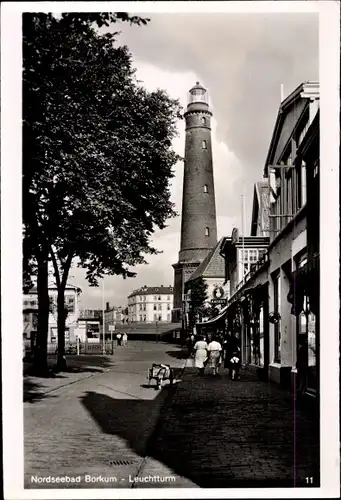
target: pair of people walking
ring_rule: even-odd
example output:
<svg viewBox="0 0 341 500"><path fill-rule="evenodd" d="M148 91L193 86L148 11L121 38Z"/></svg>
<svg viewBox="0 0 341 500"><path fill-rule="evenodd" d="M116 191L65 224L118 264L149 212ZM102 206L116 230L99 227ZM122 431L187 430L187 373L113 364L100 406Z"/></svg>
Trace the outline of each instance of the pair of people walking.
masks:
<svg viewBox="0 0 341 500"><path fill-rule="evenodd" d="M205 367L207 366L212 369L212 372L214 376L218 375L222 359L221 360L222 350L222 346L217 337L214 335L208 344L201 335L198 339L194 346L195 355L194 362L195 367L198 368L200 376L204 374Z"/></svg>
<svg viewBox="0 0 341 500"><path fill-rule="evenodd" d="M126 333L120 334L122 333L118 333L116 336L117 340L117 344L118 346L122 346L122 345L126 347L127 345L127 343L128 337Z"/></svg>

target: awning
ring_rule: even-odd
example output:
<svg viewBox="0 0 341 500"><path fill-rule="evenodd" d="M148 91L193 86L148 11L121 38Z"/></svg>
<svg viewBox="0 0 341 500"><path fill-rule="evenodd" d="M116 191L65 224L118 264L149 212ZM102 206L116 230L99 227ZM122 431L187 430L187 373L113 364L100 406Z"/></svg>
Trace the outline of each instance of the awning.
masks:
<svg viewBox="0 0 341 500"><path fill-rule="evenodd" d="M195 324L198 326L204 326L211 325L215 323L224 317L227 312L229 306L225 306L220 312L217 316L205 322L197 323Z"/></svg>

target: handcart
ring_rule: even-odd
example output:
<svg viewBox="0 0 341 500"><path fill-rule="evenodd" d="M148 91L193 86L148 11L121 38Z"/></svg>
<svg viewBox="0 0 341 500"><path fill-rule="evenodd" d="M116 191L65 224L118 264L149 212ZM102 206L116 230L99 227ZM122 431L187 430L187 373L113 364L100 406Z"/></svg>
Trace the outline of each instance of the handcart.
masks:
<svg viewBox="0 0 341 500"><path fill-rule="evenodd" d="M172 385L174 380L174 374L173 370L170 365L160 364L153 363L152 367L148 369L148 376L147 376L150 386L151 380L156 380L156 389L161 389L162 384L165 380L169 380L170 385Z"/></svg>

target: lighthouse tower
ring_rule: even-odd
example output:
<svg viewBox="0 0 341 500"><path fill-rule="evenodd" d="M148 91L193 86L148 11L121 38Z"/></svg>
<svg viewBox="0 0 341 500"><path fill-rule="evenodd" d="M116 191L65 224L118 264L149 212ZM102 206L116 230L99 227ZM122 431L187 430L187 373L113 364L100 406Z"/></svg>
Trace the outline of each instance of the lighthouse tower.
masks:
<svg viewBox="0 0 341 500"><path fill-rule="evenodd" d="M181 230L181 240L178 264L173 265L175 273L174 280L174 316L178 317L182 307L182 296L184 292L184 284L193 272L208 254L217 245L217 230L214 185L212 157L211 134L211 120L212 114L209 107L207 90L198 83L189 91L187 108L184 115L186 124L185 150Z"/></svg>

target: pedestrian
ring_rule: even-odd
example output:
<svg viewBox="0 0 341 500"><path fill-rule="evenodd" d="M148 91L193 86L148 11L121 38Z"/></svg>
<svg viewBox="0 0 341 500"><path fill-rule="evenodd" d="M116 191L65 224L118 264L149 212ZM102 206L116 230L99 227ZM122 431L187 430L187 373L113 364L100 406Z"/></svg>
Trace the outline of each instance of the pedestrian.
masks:
<svg viewBox="0 0 341 500"><path fill-rule="evenodd" d="M240 355L238 350L235 350L232 354L232 355L229 361L230 364L229 369L229 376L231 380L239 379L240 378L239 374L240 366Z"/></svg>
<svg viewBox="0 0 341 500"><path fill-rule="evenodd" d="M194 346L195 355L194 360L194 365L199 371L199 375L204 375L205 363L207 359L207 344L205 340L204 341L202 336L198 336L198 339Z"/></svg>
<svg viewBox="0 0 341 500"><path fill-rule="evenodd" d="M120 346L122 345L122 337L121 333L117 333L116 337L117 341L117 345Z"/></svg>
<svg viewBox="0 0 341 500"><path fill-rule="evenodd" d="M306 383L308 367L308 344L306 335L299 335L298 341L299 345L297 355L296 370L297 368L297 388L298 396L302 395L306 389Z"/></svg>
<svg viewBox="0 0 341 500"><path fill-rule="evenodd" d="M127 347L128 336L126 332L124 332L122 338L123 346L126 347Z"/></svg>
<svg viewBox="0 0 341 500"><path fill-rule="evenodd" d="M214 335L213 334L212 339L212 340L208 345L207 349L208 353L208 365L211 369L212 367L213 374L214 376L218 374L221 362L222 346L220 342L219 341L218 336Z"/></svg>
<svg viewBox="0 0 341 500"><path fill-rule="evenodd" d="M240 352L239 343L239 341L237 337L230 331L229 330L226 338L226 342L224 342L224 348L225 352L224 361L224 367L226 368L230 368L230 360L232 357L234 352Z"/></svg>

